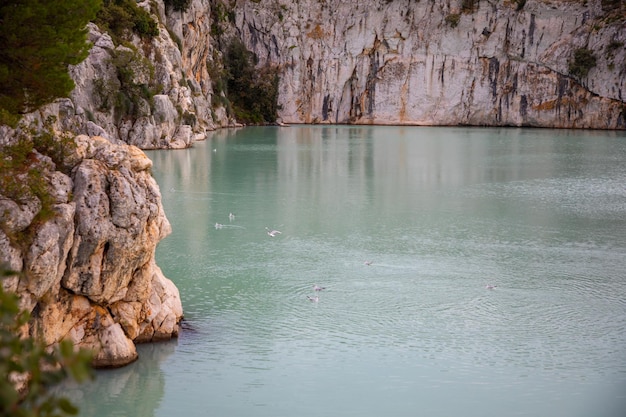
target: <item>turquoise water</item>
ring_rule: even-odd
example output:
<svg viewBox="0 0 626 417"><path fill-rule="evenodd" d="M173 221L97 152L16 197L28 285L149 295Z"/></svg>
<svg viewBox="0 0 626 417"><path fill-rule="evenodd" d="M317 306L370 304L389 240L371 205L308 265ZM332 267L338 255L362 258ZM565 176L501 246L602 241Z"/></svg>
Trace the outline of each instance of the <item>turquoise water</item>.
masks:
<svg viewBox="0 0 626 417"><path fill-rule="evenodd" d="M123 369L99 372L95 383L67 389L86 415L95 416L441 416L487 416L619 417L626 408L626 134L611 132L464 128L297 126L223 130L188 150L149 152L173 233L158 245L157 263L180 290L186 316L179 340L140 347L140 361ZM266 228L282 231L276 237L268 236ZM325 291L313 292L313 284L327 287ZM318 303L306 298L318 295Z"/></svg>

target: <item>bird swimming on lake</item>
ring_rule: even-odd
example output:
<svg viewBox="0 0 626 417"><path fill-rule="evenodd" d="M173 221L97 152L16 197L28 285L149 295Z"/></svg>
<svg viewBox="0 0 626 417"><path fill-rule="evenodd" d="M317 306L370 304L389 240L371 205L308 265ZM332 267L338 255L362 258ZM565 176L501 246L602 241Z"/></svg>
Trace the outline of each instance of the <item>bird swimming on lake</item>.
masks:
<svg viewBox="0 0 626 417"><path fill-rule="evenodd" d="M485 286L485 288L491 290L496 288L497 286L498 285L493 285L489 284Z"/></svg>
<svg viewBox="0 0 626 417"><path fill-rule="evenodd" d="M219 229L223 228L223 225L219 223L215 223L215 229Z"/></svg>
<svg viewBox="0 0 626 417"><path fill-rule="evenodd" d="M314 291L321 291L326 289L326 287L322 287L317 285L316 283L313 287Z"/></svg>
<svg viewBox="0 0 626 417"><path fill-rule="evenodd" d="M368 261L370 260L364 262L364 264L368 266L372 264L372 261Z"/></svg>
<svg viewBox="0 0 626 417"><path fill-rule="evenodd" d="M312 302L317 302L319 301L319 297L317 296L312 296L314 297L308 296L307 295L307 299Z"/></svg>
<svg viewBox="0 0 626 417"><path fill-rule="evenodd" d="M280 231L276 230L270 230L270 229L266 227L267 233L269 236L274 237L281 233Z"/></svg>
<svg viewBox="0 0 626 417"><path fill-rule="evenodd" d="M235 219L235 215L231 212L230 214L229 212L229 220L232 221Z"/></svg>

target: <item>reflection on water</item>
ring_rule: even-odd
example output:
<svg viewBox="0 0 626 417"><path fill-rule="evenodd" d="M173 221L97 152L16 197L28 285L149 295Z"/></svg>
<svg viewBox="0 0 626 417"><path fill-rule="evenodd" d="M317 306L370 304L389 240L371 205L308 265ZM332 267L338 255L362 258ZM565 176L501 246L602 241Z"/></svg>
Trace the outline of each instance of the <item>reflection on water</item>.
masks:
<svg viewBox="0 0 626 417"><path fill-rule="evenodd" d="M170 356L137 372L137 382L154 396L155 411L139 410L133 415L254 416L414 416L417 410L428 416L619 416L626 403L626 284L623 255L626 251L626 143L624 133L510 129L320 126L297 126L289 128L251 128L221 131L189 150L149 153L174 233L160 244L156 257L163 270L180 288L187 326ZM317 303L308 302L315 284L326 286ZM150 388L154 375L155 371L165 384L164 391ZM267 236L266 227L282 231L277 237Z"/></svg>
<svg viewBox="0 0 626 417"><path fill-rule="evenodd" d="M68 383L62 386L59 393L66 397L79 406L81 416L106 416L115 417L138 416L152 416L159 405L165 389L165 379L160 368L162 362L175 351L177 341L170 341L162 343L139 345L137 350L142 359L122 368L97 371L97 377L94 381L80 384Z"/></svg>

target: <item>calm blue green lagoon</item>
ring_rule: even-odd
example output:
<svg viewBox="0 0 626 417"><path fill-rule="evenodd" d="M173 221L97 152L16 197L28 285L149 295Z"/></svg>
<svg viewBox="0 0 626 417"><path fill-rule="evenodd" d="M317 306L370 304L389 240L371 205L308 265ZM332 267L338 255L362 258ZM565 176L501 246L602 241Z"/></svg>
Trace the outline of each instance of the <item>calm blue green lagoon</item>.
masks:
<svg viewBox="0 0 626 417"><path fill-rule="evenodd" d="M180 337L170 342L139 346L140 360L125 368L98 372L95 382L65 389L86 416L178 417L416 417L623 417L626 409L626 132L528 129L327 126L249 127L218 131L189 150L148 152L173 232L157 248L157 263L180 290L185 314ZM282 232L272 238L267 229ZM327 287L314 292L313 285Z"/></svg>

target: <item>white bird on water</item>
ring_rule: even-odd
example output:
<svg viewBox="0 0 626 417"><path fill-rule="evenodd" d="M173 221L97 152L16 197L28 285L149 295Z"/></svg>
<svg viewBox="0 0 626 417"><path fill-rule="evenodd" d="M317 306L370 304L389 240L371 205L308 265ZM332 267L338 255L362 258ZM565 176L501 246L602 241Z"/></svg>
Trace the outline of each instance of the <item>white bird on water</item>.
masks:
<svg viewBox="0 0 626 417"><path fill-rule="evenodd" d="M316 283L313 287L314 291L318 291L318 292L326 289L326 287L322 287L317 285Z"/></svg>
<svg viewBox="0 0 626 417"><path fill-rule="evenodd" d="M317 302L319 301L319 297L317 296L312 296L314 297L308 296L307 295L307 299L312 302Z"/></svg>
<svg viewBox="0 0 626 417"><path fill-rule="evenodd" d="M266 227L267 233L269 236L274 237L281 233L280 231L276 230L270 230L270 229Z"/></svg>
<svg viewBox="0 0 626 417"><path fill-rule="evenodd" d="M223 228L223 225L219 223L215 223L215 229L219 229Z"/></svg>
<svg viewBox="0 0 626 417"><path fill-rule="evenodd" d="M372 263L373 262L368 260L363 263L368 266L372 264Z"/></svg>
<svg viewBox="0 0 626 417"><path fill-rule="evenodd" d="M489 284L485 286L485 288L491 290L496 288L497 286L498 285L493 285Z"/></svg>
<svg viewBox="0 0 626 417"><path fill-rule="evenodd" d="M230 214L229 212L229 220L232 221L235 219L235 215L231 212Z"/></svg>

